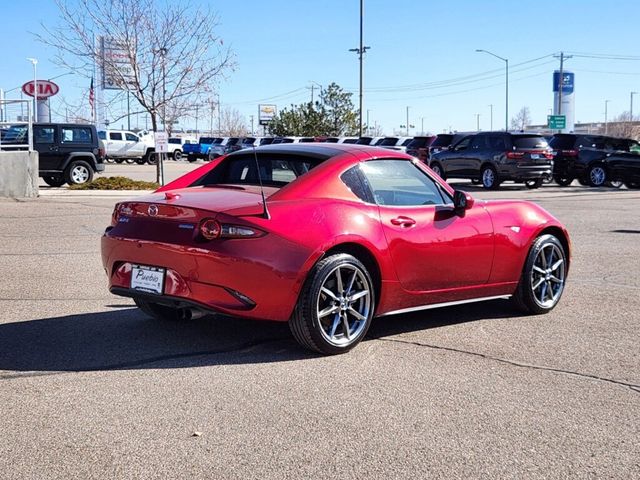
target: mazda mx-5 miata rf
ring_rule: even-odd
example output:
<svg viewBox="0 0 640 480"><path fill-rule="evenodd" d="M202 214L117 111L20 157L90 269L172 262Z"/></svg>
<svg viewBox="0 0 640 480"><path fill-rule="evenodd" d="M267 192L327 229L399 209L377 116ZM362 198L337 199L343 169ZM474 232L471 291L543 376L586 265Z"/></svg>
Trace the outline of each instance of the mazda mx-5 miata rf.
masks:
<svg viewBox="0 0 640 480"><path fill-rule="evenodd" d="M509 297L524 311L538 315L554 308L562 295L569 267L570 239L564 226L540 206L525 201L480 201L452 188L418 160L400 152L365 146L316 143L259 147L226 155L189 173L146 196L117 204L109 227L102 238L102 259L112 293L133 298L144 314L161 319L187 319L203 313L218 313L247 318L288 322L293 335L302 346L328 355L348 351L364 338L374 316L383 316L454 304Z"/></svg>

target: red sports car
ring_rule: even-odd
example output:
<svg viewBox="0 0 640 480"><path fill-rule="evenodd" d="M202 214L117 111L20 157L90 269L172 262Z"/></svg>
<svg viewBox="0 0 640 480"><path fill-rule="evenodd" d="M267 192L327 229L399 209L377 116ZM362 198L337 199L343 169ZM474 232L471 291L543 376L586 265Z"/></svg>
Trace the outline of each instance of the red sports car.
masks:
<svg viewBox="0 0 640 480"><path fill-rule="evenodd" d="M268 146L232 153L193 171L146 196L117 204L102 240L102 259L112 293L133 298L142 311L155 318L185 319L197 314L217 312L240 317L288 322L294 336L301 346L327 354L342 353L354 347L366 334L373 317L461 303L511 297L520 308L535 315L553 310L562 295L569 267L570 237L562 224L538 205L522 201L478 201L462 191L455 191L417 159L393 150L355 145L316 143Z"/></svg>

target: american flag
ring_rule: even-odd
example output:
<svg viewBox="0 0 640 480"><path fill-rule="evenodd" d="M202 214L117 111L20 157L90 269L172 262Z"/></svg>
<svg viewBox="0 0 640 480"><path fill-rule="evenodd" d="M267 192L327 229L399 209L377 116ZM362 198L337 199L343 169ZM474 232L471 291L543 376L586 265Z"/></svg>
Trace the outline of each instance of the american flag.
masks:
<svg viewBox="0 0 640 480"><path fill-rule="evenodd" d="M94 94L94 80L92 76L91 81L89 93L89 102L91 109L92 113L94 109L94 99L95 101Z"/></svg>

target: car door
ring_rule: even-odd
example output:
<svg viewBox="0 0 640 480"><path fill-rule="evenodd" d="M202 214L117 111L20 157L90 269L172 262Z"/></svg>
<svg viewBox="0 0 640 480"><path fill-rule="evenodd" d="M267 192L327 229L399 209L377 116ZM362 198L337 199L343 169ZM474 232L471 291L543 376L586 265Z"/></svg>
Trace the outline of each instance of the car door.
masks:
<svg viewBox="0 0 640 480"><path fill-rule="evenodd" d="M443 158L442 165L447 176L454 177L460 175L464 175L465 166L469 152L470 144L474 136L467 136L451 147L450 151L445 154Z"/></svg>
<svg viewBox="0 0 640 480"><path fill-rule="evenodd" d="M57 140L58 133L55 125L33 125L34 148L39 152L39 171L43 172L46 171L58 170L62 161L61 154Z"/></svg>
<svg viewBox="0 0 640 480"><path fill-rule="evenodd" d="M125 147L126 143L122 132L110 131L108 134L108 139L106 145L107 155L111 157L122 157L126 155L125 151Z"/></svg>
<svg viewBox="0 0 640 480"><path fill-rule="evenodd" d="M482 135L476 135L471 141L466 155L461 164L461 174L470 177L479 177L480 171L480 167L485 159L489 156L491 136L480 134Z"/></svg>
<svg viewBox="0 0 640 480"><path fill-rule="evenodd" d="M124 148L125 152L125 156L134 158L138 157L142 157L144 153L144 144L137 135L129 132L124 132L124 138L125 144Z"/></svg>
<svg viewBox="0 0 640 480"><path fill-rule="evenodd" d="M452 201L447 191L412 161L395 159L365 161L360 167L379 209L381 222L399 281L403 289L414 292L432 292L484 285L488 281L493 261L494 243L492 221L482 205L474 206L460 214L454 212ZM447 301L447 292L441 292L440 301Z"/></svg>

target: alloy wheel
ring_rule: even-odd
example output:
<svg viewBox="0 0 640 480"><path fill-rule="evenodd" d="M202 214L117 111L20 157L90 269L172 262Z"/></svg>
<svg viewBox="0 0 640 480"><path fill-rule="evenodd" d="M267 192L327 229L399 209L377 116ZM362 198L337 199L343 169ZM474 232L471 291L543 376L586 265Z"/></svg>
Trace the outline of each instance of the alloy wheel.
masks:
<svg viewBox="0 0 640 480"><path fill-rule="evenodd" d="M326 277L321 287L316 308L318 321L320 326L320 332L326 341L336 346L346 346L359 339L361 332L365 329L370 312L372 295L370 285L363 271L355 265L343 264L332 270Z"/></svg>
<svg viewBox="0 0 640 480"><path fill-rule="evenodd" d="M555 305L561 296L564 287L566 270L565 259L563 252L556 244L549 242L542 245L539 250L534 261L531 273L530 285L535 302L542 308L549 309Z"/></svg>
<svg viewBox="0 0 640 480"><path fill-rule="evenodd" d="M605 183L606 175L604 168L599 166L595 166L590 170L589 175L591 185L596 186L601 186Z"/></svg>
<svg viewBox="0 0 640 480"><path fill-rule="evenodd" d="M87 182L90 177L90 173L86 166L82 165L76 165L71 172L71 176L73 183L77 184L81 184Z"/></svg>

